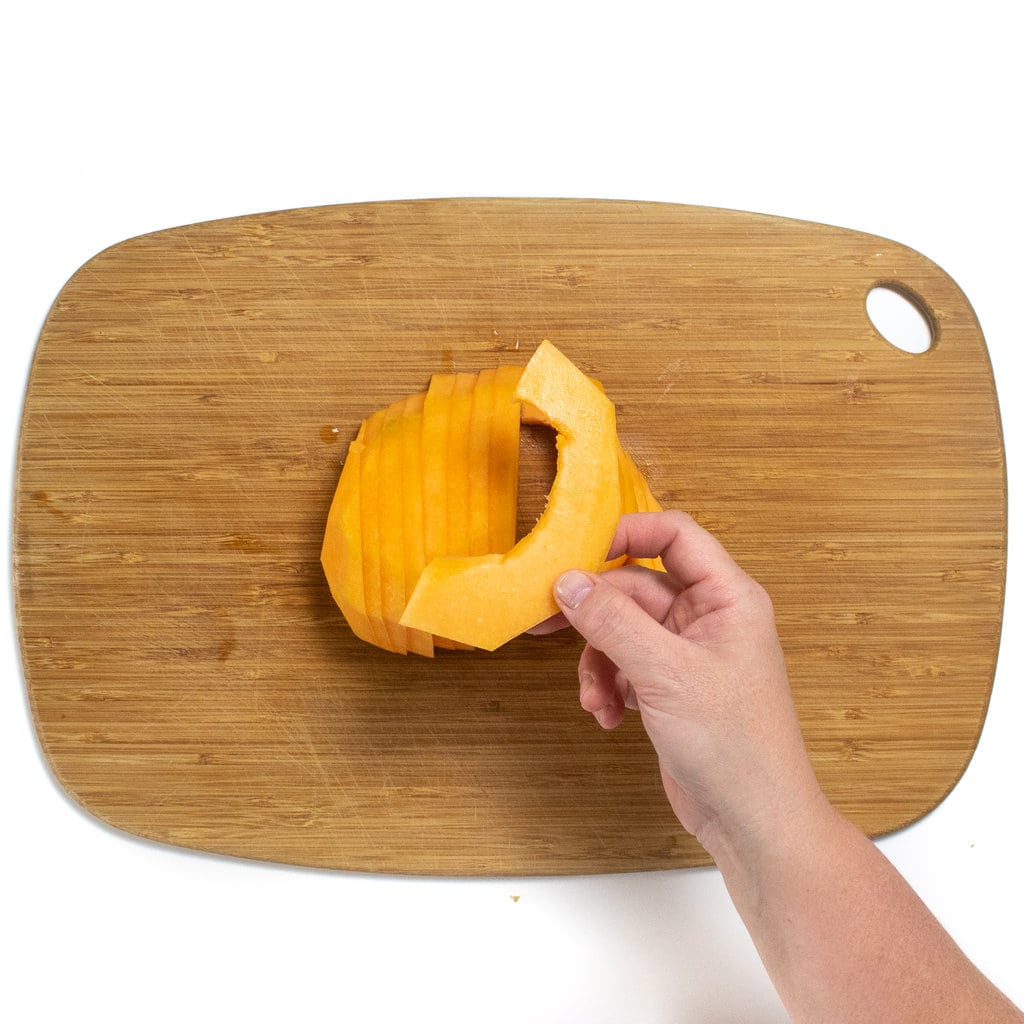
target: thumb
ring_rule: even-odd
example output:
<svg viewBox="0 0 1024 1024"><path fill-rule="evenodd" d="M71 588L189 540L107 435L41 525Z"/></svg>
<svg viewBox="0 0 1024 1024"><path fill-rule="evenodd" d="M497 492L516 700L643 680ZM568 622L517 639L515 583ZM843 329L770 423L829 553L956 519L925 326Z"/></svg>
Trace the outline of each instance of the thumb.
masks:
<svg viewBox="0 0 1024 1024"><path fill-rule="evenodd" d="M555 582L554 596L566 619L592 646L606 655L632 680L646 679L654 667L664 661L665 648L674 637L627 593L598 576L571 569Z"/></svg>

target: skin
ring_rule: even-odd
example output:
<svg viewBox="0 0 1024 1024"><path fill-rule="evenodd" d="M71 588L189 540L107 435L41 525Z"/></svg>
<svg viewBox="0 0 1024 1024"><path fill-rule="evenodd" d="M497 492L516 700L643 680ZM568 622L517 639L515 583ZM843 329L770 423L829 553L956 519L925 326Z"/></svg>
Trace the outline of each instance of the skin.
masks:
<svg viewBox="0 0 1024 1024"><path fill-rule="evenodd" d="M796 717L770 599L762 587L741 570L717 540L681 512L624 515L608 556L662 557L667 575L627 565L598 576L573 571L559 578L554 593L563 613L533 631L545 633L571 624L587 641L579 662L580 703L606 730L618 726L628 709L637 709L657 753L666 795L681 824L703 844L718 865L733 900L790 1015L795 1022L1023 1022L1024 1016L973 966L882 853L827 802L814 776Z"/></svg>

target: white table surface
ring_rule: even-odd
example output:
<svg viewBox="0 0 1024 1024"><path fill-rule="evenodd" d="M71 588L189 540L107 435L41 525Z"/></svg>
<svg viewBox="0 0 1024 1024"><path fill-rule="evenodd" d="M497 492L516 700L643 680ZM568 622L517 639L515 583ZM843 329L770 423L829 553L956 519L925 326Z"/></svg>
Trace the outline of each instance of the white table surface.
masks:
<svg viewBox="0 0 1024 1024"><path fill-rule="evenodd" d="M961 285L976 309L990 348L1002 408L1010 481L1010 555L1004 634L990 711L976 756L954 793L924 821L879 843L967 951L1016 1002L1024 1004L1024 886L1021 881L1024 688L1022 564L1015 530L1024 426L1021 212L1020 102L1024 93L1011 6L981 0L943 15L946 5L878 3L666 6L637 2L601 14L595 4L239 4L186 0L173 5L40 2L7 13L3 47L3 260L2 437L11 481L21 399L36 337L51 301L78 265L107 245L146 231L235 214L364 200L467 195L631 198L730 207L842 225L897 239L935 260ZM115 833L74 808L54 784L35 746L10 611L0 641L0 750L4 840L0 845L0 1018L30 1021L404 1020L573 1022L782 1021L785 1015L714 870L552 880L409 880L263 866L161 847Z"/></svg>

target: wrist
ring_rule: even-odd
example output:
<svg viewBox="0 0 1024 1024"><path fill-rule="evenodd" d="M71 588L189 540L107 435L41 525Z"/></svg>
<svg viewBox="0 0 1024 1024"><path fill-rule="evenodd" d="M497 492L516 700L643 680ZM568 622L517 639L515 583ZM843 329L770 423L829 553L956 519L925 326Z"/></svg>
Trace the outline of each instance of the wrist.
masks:
<svg viewBox="0 0 1024 1024"><path fill-rule="evenodd" d="M724 874L753 869L758 865L777 856L792 856L794 852L810 845L818 845L824 836L845 825L845 820L828 801L816 781L812 780L810 784L793 792L775 794L773 800L761 802L755 812L728 812L706 821L696 837Z"/></svg>

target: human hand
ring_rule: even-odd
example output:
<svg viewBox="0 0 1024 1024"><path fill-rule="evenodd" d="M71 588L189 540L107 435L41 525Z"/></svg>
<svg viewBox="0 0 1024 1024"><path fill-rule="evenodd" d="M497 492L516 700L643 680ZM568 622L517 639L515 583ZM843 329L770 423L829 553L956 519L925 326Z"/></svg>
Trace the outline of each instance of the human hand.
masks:
<svg viewBox="0 0 1024 1024"><path fill-rule="evenodd" d="M661 557L668 574L625 565L600 575L571 571L558 579L554 593L566 621L588 640L579 662L580 702L605 729L619 725L627 708L637 708L658 756L666 795L683 826L707 846L714 833L741 834L823 799L807 756L793 705L771 602L766 592L735 563L718 541L683 512L626 514L619 525L608 556Z"/></svg>

